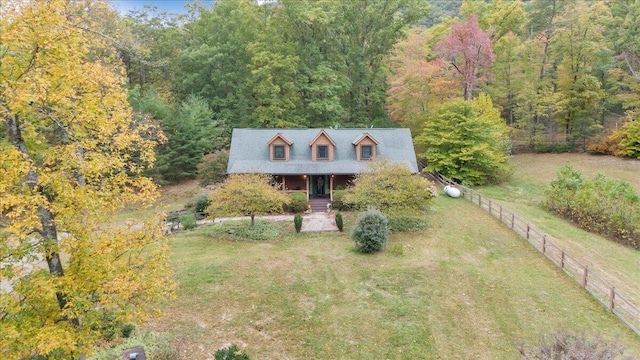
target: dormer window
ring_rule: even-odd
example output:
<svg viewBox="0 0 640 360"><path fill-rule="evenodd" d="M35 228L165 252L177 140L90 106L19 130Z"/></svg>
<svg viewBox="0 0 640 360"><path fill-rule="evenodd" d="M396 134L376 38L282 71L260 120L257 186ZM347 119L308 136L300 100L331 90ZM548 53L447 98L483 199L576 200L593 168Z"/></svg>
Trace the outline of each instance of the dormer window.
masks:
<svg viewBox="0 0 640 360"><path fill-rule="evenodd" d="M372 150L372 145L361 145L361 157L360 155L361 160L369 160L371 159L373 155Z"/></svg>
<svg viewBox="0 0 640 360"><path fill-rule="evenodd" d="M378 141L372 137L369 133L364 133L355 140L353 141L353 145L355 145L356 155L358 161L365 161L372 160L377 154L377 149Z"/></svg>
<svg viewBox="0 0 640 360"><path fill-rule="evenodd" d="M312 161L334 161L336 143L333 140L327 133L325 130L321 130L310 143L311 151Z"/></svg>
<svg viewBox="0 0 640 360"><path fill-rule="evenodd" d="M270 161L289 161L290 148L292 143L288 140L280 133L279 133L271 139L268 143L269 147Z"/></svg>
<svg viewBox="0 0 640 360"><path fill-rule="evenodd" d="M274 145L274 154L273 156L274 160L286 160L285 151L285 146L283 145Z"/></svg>
<svg viewBox="0 0 640 360"><path fill-rule="evenodd" d="M317 159L320 160L328 160L329 158L329 154L328 145L317 145Z"/></svg>

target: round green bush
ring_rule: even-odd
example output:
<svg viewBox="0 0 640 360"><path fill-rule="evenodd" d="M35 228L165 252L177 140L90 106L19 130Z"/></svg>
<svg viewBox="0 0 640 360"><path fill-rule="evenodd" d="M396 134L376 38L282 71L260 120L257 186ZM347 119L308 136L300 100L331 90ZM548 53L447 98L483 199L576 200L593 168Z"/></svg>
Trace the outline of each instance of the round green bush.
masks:
<svg viewBox="0 0 640 360"><path fill-rule="evenodd" d="M289 194L289 198L290 200L288 206L290 211L294 213L300 213L304 212L307 208L308 203L306 194L299 192L294 192Z"/></svg>
<svg viewBox="0 0 640 360"><path fill-rule="evenodd" d="M355 241L357 250L363 253L370 253L380 251L384 246L388 237L388 219L379 211L371 208L359 217L353 230L351 236L351 238Z"/></svg>

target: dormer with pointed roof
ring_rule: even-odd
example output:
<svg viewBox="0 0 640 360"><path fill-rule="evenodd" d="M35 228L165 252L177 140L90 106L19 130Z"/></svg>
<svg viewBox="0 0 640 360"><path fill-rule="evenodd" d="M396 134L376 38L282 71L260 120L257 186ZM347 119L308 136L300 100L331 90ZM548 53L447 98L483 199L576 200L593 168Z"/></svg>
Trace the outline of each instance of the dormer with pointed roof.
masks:
<svg viewBox="0 0 640 360"><path fill-rule="evenodd" d="M377 146L379 143L373 136L366 132L355 139L352 143L355 147L357 161L368 161L373 159L377 154Z"/></svg>
<svg viewBox="0 0 640 360"><path fill-rule="evenodd" d="M309 145L311 148L311 160L315 162L316 161L328 161L330 162L334 160L335 148L336 144L333 139L329 136L325 130L321 130L314 138Z"/></svg>
<svg viewBox="0 0 640 360"><path fill-rule="evenodd" d="M281 134L283 133L278 133L268 142L271 161L289 161L290 155L290 147L294 144Z"/></svg>

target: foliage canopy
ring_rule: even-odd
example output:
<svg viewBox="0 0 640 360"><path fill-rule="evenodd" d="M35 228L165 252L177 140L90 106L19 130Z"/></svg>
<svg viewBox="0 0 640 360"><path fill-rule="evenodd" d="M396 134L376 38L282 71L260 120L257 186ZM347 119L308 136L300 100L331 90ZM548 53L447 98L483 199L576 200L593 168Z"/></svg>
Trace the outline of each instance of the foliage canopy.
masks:
<svg viewBox="0 0 640 360"><path fill-rule="evenodd" d="M3 2L0 21L0 118L3 124L0 139L0 326L0 358L25 358L35 356L51 358L71 358L90 353L97 342L102 341L111 325L142 321L156 310L156 300L170 296L173 286L161 217L111 225L115 211L127 205L139 206L154 200L157 190L150 179L141 176L142 171L154 161L154 142L146 136L157 132L152 124L144 120L134 121L124 90L125 79L112 45L92 30L100 27L98 20L110 12L103 3L54 0Z"/></svg>
<svg viewBox="0 0 640 360"><path fill-rule="evenodd" d="M343 202L361 210L374 207L383 212L391 212L414 213L427 209L436 193L435 186L428 180L418 175L414 175L405 164L391 162L385 158L379 158L369 163L361 173L357 174L348 192L343 196Z"/></svg>
<svg viewBox="0 0 640 360"><path fill-rule="evenodd" d="M251 224L254 225L254 221L255 215L261 215L271 213L279 213L283 211L283 205L288 203L289 197L280 192L279 190L271 185L271 176L264 174L255 173L251 174L231 174L226 181L212 192L209 197L211 204L207 209L208 214L214 217L224 215L232 215L251 216Z"/></svg>
<svg viewBox="0 0 640 360"><path fill-rule="evenodd" d="M425 149L421 156L427 159L428 163L426 169L470 185L478 185L498 181L508 174L507 160L510 150L510 145L508 137L508 129L499 116L499 112L492 104L491 100L486 96L482 96L469 102L460 100L443 105L436 115L426 122L423 132L415 140Z"/></svg>

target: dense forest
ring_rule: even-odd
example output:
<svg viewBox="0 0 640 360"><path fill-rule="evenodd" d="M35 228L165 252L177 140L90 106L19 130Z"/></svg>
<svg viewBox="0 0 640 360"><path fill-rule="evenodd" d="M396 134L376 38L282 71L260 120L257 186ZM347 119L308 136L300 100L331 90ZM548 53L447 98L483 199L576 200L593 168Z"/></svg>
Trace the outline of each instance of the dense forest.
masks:
<svg viewBox="0 0 640 360"><path fill-rule="evenodd" d="M248 0L221 0L206 8L196 1L185 15L159 13L152 7L122 15L115 12L105 26L116 39L129 79L131 103L140 114L150 115L161 124L168 141L158 149L158 162L152 175L167 182L194 175L200 156L227 147L232 127L383 127L396 126L409 127L418 138L446 103L459 100L472 100L485 93L508 127L512 151L587 151L633 157L640 157L640 122L634 121L640 99L637 89L640 85L640 3L632 0L608 1L555 0L437 1L417 0L341 1L283 0L275 2L259 2ZM419 152L428 145L417 142Z"/></svg>

